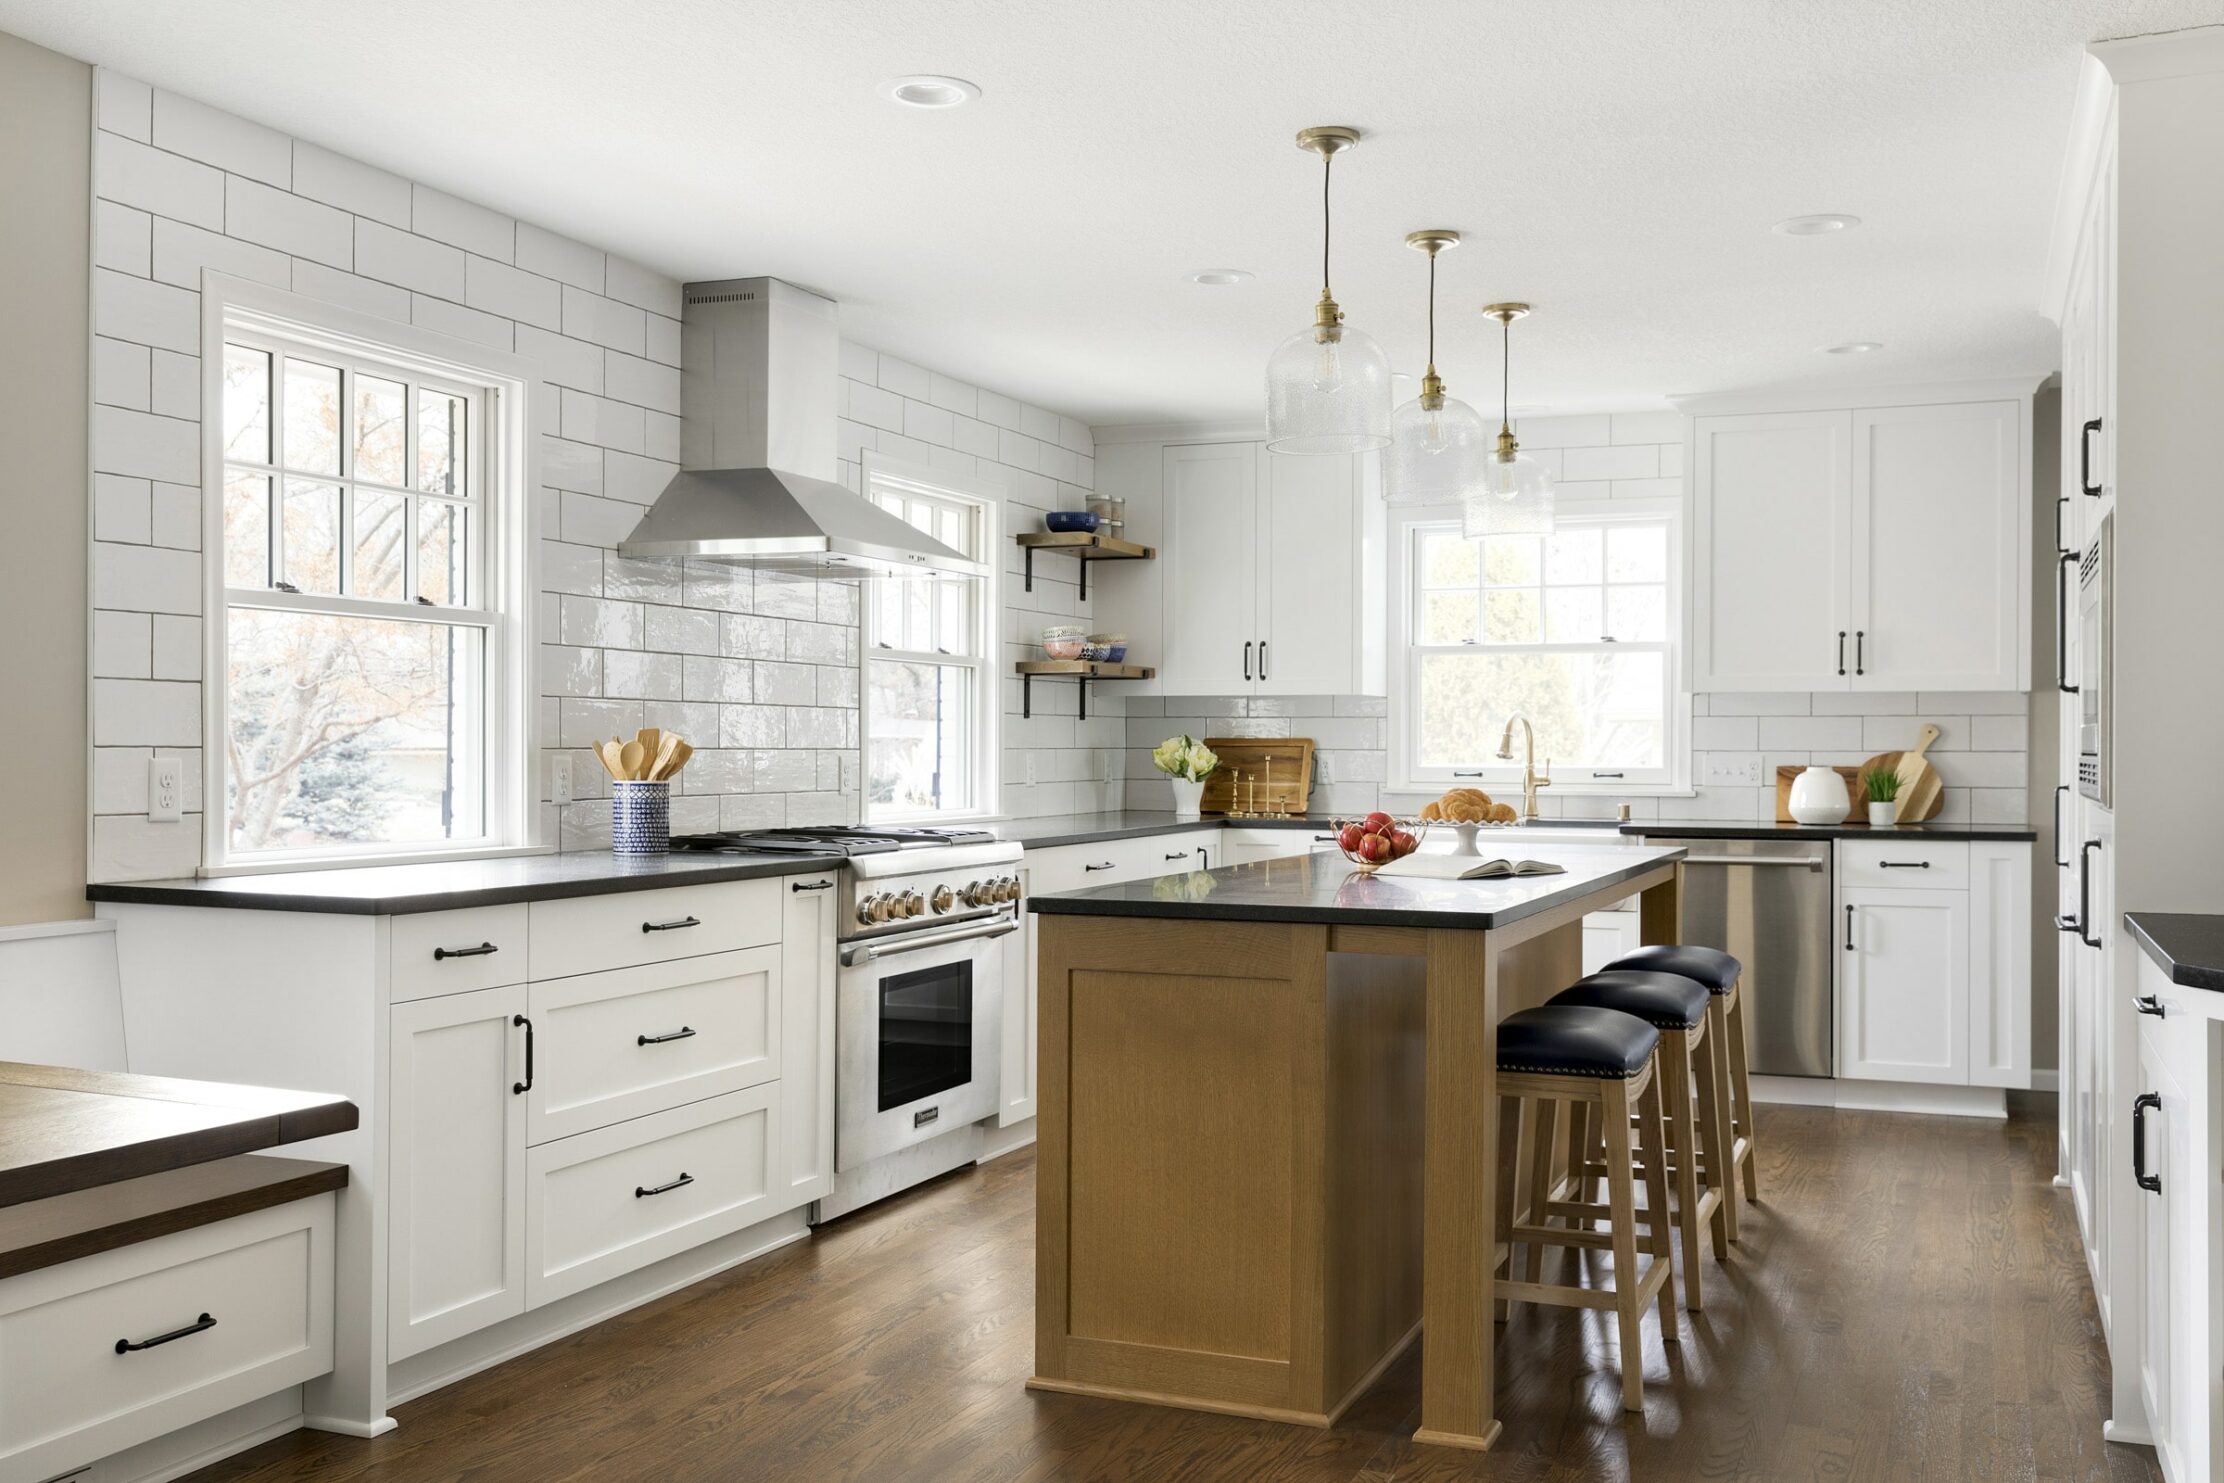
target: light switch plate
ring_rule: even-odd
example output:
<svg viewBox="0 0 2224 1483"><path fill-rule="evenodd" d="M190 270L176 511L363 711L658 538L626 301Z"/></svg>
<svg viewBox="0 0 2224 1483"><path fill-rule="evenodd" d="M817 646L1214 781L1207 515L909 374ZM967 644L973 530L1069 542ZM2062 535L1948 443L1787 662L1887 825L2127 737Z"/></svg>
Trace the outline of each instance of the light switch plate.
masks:
<svg viewBox="0 0 2224 1483"><path fill-rule="evenodd" d="M148 817L151 822L179 822L182 818L183 759L172 756L154 756L149 761L148 788Z"/></svg>
<svg viewBox="0 0 2224 1483"><path fill-rule="evenodd" d="M1716 753L1708 755L1699 781L1705 786L1761 786L1763 779L1763 763L1760 755L1751 753Z"/></svg>
<svg viewBox="0 0 2224 1483"><path fill-rule="evenodd" d="M571 759L568 755L558 754L550 760L550 796L552 804L565 805L574 801Z"/></svg>

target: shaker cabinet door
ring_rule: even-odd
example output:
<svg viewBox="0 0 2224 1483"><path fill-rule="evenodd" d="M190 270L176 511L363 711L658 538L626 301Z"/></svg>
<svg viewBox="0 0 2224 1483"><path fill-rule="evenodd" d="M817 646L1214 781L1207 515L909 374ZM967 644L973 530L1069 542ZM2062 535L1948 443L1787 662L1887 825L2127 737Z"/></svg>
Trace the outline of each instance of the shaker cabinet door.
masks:
<svg viewBox="0 0 2224 1483"><path fill-rule="evenodd" d="M1961 1085L1969 1084L1969 896L1967 891L1849 888L1840 892L1840 1075L1848 1078Z"/></svg>
<svg viewBox="0 0 2224 1483"><path fill-rule="evenodd" d="M1165 611L1164 652L1158 660L1160 692L1174 695L1236 695L1248 693L1256 680L1258 661L1257 547L1259 444L1245 443L1175 445L1164 449L1164 539L1161 554Z"/></svg>

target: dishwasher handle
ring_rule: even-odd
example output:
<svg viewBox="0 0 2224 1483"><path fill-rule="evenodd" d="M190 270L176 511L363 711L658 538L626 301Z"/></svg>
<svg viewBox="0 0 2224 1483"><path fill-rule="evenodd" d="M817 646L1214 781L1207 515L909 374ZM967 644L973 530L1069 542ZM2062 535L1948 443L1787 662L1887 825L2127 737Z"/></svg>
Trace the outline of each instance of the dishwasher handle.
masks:
<svg viewBox="0 0 2224 1483"><path fill-rule="evenodd" d="M1728 866L1744 867L1749 866L1804 869L1819 872L1825 868L1827 860L1824 856L1777 857L1723 856L1709 856L1687 855L1683 863L1687 865Z"/></svg>

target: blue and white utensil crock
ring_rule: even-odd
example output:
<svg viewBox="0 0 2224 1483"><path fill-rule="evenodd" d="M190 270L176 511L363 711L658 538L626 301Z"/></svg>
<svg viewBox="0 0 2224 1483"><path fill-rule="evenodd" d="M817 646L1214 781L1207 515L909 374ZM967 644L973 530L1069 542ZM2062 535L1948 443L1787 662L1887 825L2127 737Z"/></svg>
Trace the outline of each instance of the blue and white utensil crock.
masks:
<svg viewBox="0 0 2224 1483"><path fill-rule="evenodd" d="M669 852L669 781L617 780L612 783L613 834L612 849L616 855L657 855Z"/></svg>

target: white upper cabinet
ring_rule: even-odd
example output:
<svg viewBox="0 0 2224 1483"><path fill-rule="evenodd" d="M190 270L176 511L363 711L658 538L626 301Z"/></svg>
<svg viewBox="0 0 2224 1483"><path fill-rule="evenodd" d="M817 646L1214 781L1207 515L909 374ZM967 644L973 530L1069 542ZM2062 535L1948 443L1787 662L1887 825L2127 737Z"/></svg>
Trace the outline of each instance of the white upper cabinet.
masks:
<svg viewBox="0 0 2224 1483"><path fill-rule="evenodd" d="M1843 690L1851 626L1844 616L1849 607L1851 504L1850 417L1844 412L1823 411L1697 418L1693 428L1694 508L1690 623L1693 688L1698 691Z"/></svg>
<svg viewBox="0 0 2224 1483"><path fill-rule="evenodd" d="M2022 690L2029 685L2029 398L1987 395L1845 409L1740 412L1694 417L1692 438L1691 666L1695 691Z"/></svg>
<svg viewBox="0 0 2224 1483"><path fill-rule="evenodd" d="M1379 460L1371 456L1289 456L1268 454L1256 440L1184 441L1171 431L1143 441L1103 439L1097 458L1098 491L1127 498L1127 538L1158 547L1157 562L1108 563L1091 574L1097 623L1129 636L1131 662L1154 665L1160 673L1144 691L1177 696L1384 694L1384 522L1379 494Z"/></svg>

